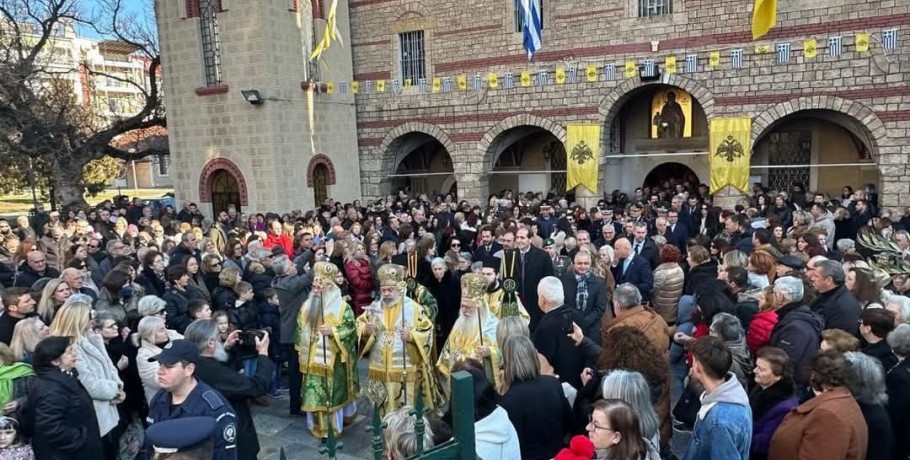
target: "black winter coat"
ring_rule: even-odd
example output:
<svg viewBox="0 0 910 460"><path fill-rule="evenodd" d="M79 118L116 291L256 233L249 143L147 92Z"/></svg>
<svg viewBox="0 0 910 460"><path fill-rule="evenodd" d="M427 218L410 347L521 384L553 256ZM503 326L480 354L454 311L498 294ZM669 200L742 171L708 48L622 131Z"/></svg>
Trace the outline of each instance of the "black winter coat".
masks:
<svg viewBox="0 0 910 460"><path fill-rule="evenodd" d="M820 293L812 305L812 310L821 315L824 319L824 329L840 329L845 331L854 335L858 335L859 322L862 310L858 300L844 285L840 285L832 290L825 293Z"/></svg>
<svg viewBox="0 0 910 460"><path fill-rule="evenodd" d="M577 389L582 387L580 375L585 366L585 358L583 353L566 334L571 327L571 322L581 325L583 320L578 311L565 305L562 305L544 314L537 329L532 334L532 340L538 352L545 357L554 369L554 373L559 376L560 381L568 383Z"/></svg>
<svg viewBox="0 0 910 460"><path fill-rule="evenodd" d="M188 308L189 302L184 291L180 291L175 288L171 288L166 291L162 298L166 302L165 311L167 312L166 321L167 327L175 330L181 334L183 334L186 328L192 321L190 317Z"/></svg>
<svg viewBox="0 0 910 460"><path fill-rule="evenodd" d="M213 305L211 305L213 311L219 311L217 310L228 311L234 307L237 297L237 296L233 289L219 285L213 292Z"/></svg>
<svg viewBox="0 0 910 460"><path fill-rule="evenodd" d="M910 360L905 359L887 371L886 384L888 395L888 408L895 441L893 459L906 460L910 455Z"/></svg>
<svg viewBox="0 0 910 460"><path fill-rule="evenodd" d="M156 275L152 270L145 270L136 277L136 282L142 286L146 295L156 295L154 296L162 297L166 290L166 285L165 280Z"/></svg>
<svg viewBox="0 0 910 460"><path fill-rule="evenodd" d="M552 376L539 376L531 380L514 382L502 398L500 404L506 411L517 433L523 460L548 460L553 458L567 442L572 429L572 411L562 389L560 382Z"/></svg>
<svg viewBox="0 0 910 460"><path fill-rule="evenodd" d="M798 383L803 384L807 383L807 375L803 372L803 368L816 354L819 348L821 338L820 334L823 329L823 319L807 307L798 303L791 303L778 309L778 321L772 330L770 338L769 345L783 349L789 357L794 369L794 380Z"/></svg>
<svg viewBox="0 0 910 460"><path fill-rule="evenodd" d="M713 281L717 280L717 263L712 259L690 269L686 275L683 295L694 295L699 289L703 288Z"/></svg>
<svg viewBox="0 0 910 460"><path fill-rule="evenodd" d="M38 274L28 265L26 261L21 262L13 284L14 287L23 287L30 288L35 282L41 278L60 278L60 272L54 268L46 267L43 274Z"/></svg>
<svg viewBox="0 0 910 460"><path fill-rule="evenodd" d="M430 293L437 302L437 343L444 344L459 314L461 296L460 277L452 274L448 269L443 276L442 280L438 281L435 276L431 276L427 281L426 286Z"/></svg>
<svg viewBox="0 0 910 460"><path fill-rule="evenodd" d="M882 405L877 404L858 403L867 425L868 433L867 454L865 458L869 460L878 459L888 459L893 456L894 434L888 412Z"/></svg>
<svg viewBox="0 0 910 460"><path fill-rule="evenodd" d="M36 459L45 460L95 460L104 458L99 428L91 397L79 381L74 370L72 375L65 374L56 368L37 368L37 379L28 399L27 410L24 416L25 433L32 437L32 444Z"/></svg>

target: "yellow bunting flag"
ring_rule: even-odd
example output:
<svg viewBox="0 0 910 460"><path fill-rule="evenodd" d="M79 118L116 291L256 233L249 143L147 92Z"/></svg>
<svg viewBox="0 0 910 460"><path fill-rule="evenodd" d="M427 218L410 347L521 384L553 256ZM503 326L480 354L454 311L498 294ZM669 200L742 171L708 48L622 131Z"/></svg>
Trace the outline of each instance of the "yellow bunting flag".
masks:
<svg viewBox="0 0 910 460"><path fill-rule="evenodd" d="M720 52L718 51L713 51L709 53L709 58L708 63L709 67L715 67L719 66L720 60Z"/></svg>
<svg viewBox="0 0 910 460"><path fill-rule="evenodd" d="M434 93L438 93L441 91L442 87L442 82L440 77L434 77L432 81L432 92Z"/></svg>
<svg viewBox="0 0 910 460"><path fill-rule="evenodd" d="M385 80L377 80L376 83L376 88L377 92L382 93L385 91Z"/></svg>
<svg viewBox="0 0 910 460"><path fill-rule="evenodd" d="M665 59L665 69L668 74L673 74L677 73L677 64L675 56L667 56Z"/></svg>
<svg viewBox="0 0 910 460"><path fill-rule="evenodd" d="M817 42L815 38L805 39L803 45L804 56L808 59L813 58L817 56Z"/></svg>
<svg viewBox="0 0 910 460"><path fill-rule="evenodd" d="M460 91L466 91L467 89L467 76L465 75L461 75L457 76L457 89Z"/></svg>
<svg viewBox="0 0 910 460"><path fill-rule="evenodd" d="M520 75L520 85L523 87L530 87L532 82L531 79L530 72L528 71L523 71Z"/></svg>
<svg viewBox="0 0 910 460"><path fill-rule="evenodd" d="M770 45L766 44L764 45L756 45L754 49L755 53L758 54L765 54L769 53L771 49Z"/></svg>
<svg viewBox="0 0 910 460"><path fill-rule="evenodd" d="M351 90L354 94L358 93L359 89L359 82L357 81L353 81L351 84Z"/></svg>
<svg viewBox="0 0 910 460"><path fill-rule="evenodd" d="M633 61L627 61L625 64L625 74L626 78L633 78L637 73L637 67L635 62Z"/></svg>
<svg viewBox="0 0 910 460"><path fill-rule="evenodd" d="M556 69L555 76L556 82L559 86L560 85L564 84L566 81L566 73L565 68L561 67L557 67Z"/></svg>
<svg viewBox="0 0 910 460"><path fill-rule="evenodd" d="M412 79L409 78L404 80L404 88L407 89L411 88L412 84Z"/></svg>
<svg viewBox="0 0 910 460"><path fill-rule="evenodd" d="M329 94L333 94L334 92L334 82L327 82L326 87L326 93Z"/></svg>
<svg viewBox="0 0 910 460"><path fill-rule="evenodd" d="M588 82L596 82L598 77L597 72L597 67L593 64L588 64L586 70L586 78Z"/></svg>
<svg viewBox="0 0 910 460"><path fill-rule="evenodd" d="M769 30L775 26L776 22L777 0L755 0L753 11L752 24L752 32L753 40L757 39L765 35Z"/></svg>
<svg viewBox="0 0 910 460"><path fill-rule="evenodd" d="M601 124L568 124L567 129L566 145L567 165L567 177L566 190L572 190L578 185L582 185L590 191L596 193L598 192L598 165L600 157L600 142Z"/></svg>
<svg viewBox="0 0 910 460"><path fill-rule="evenodd" d="M498 79L498 75L494 72L490 72L488 75L488 84L489 88L494 88L492 89L498 88L499 84Z"/></svg>
<svg viewBox="0 0 910 460"><path fill-rule="evenodd" d="M857 52L867 52L869 49L869 33L860 32L855 34L855 46Z"/></svg>
<svg viewBox="0 0 910 460"><path fill-rule="evenodd" d="M711 120L709 136L710 191L714 193L727 186L731 186L745 193L749 191L750 158L751 154L751 118L724 118Z"/></svg>

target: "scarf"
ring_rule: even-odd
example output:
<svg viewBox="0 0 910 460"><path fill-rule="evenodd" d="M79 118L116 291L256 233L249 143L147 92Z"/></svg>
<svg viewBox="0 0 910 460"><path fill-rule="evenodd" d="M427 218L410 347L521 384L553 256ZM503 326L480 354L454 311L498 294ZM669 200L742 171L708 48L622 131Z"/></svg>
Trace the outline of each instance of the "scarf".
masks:
<svg viewBox="0 0 910 460"><path fill-rule="evenodd" d="M764 390L757 385L750 395L750 403L753 413L753 420L759 420L770 410L780 402L794 395L794 385L791 379L783 378Z"/></svg>
<svg viewBox="0 0 910 460"><path fill-rule="evenodd" d="M585 311L587 307L588 292L587 283L589 277L589 273L582 275L576 275L577 284L576 305L577 308L582 311Z"/></svg>
<svg viewBox="0 0 910 460"><path fill-rule="evenodd" d="M35 375L32 366L25 363L19 362L0 367L0 407L10 402L13 397L13 381L19 378Z"/></svg>

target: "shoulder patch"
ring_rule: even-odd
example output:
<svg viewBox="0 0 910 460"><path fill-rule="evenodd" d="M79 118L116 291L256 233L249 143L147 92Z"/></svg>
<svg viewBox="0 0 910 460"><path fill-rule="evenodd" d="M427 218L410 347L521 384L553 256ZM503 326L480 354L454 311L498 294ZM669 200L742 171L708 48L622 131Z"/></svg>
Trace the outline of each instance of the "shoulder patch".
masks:
<svg viewBox="0 0 910 460"><path fill-rule="evenodd" d="M210 407L213 410L219 409L225 405L220 395L216 391L212 390L208 390L203 392L201 396Z"/></svg>

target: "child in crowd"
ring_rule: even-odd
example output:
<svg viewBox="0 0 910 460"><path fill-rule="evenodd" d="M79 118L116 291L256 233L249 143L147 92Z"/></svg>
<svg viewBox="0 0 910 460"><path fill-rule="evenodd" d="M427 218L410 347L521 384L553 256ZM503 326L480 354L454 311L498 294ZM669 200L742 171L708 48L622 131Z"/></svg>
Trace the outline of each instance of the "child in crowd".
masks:
<svg viewBox="0 0 910 460"><path fill-rule="evenodd" d="M258 322L258 327L269 331L270 338L269 355L269 359L274 363L275 369L270 394L273 398L280 398L281 382L281 370L283 359L280 338L280 322L279 299L275 290L271 288L267 288L262 291L262 297L265 299L257 304Z"/></svg>
<svg viewBox="0 0 910 460"><path fill-rule="evenodd" d="M239 330L243 332L252 332L257 330L258 321L254 298L254 290L250 283L242 281L235 288L238 298L233 309L228 311L228 317L232 330ZM244 373L249 376L254 375L256 370L256 358L257 354L256 350L255 343L249 343L251 339L246 340L242 338L236 349L239 357L243 363Z"/></svg>
<svg viewBox="0 0 910 460"><path fill-rule="evenodd" d="M207 301L203 299L195 299L189 302L188 311L189 315L192 320L203 319L211 319L212 315L212 311Z"/></svg>

